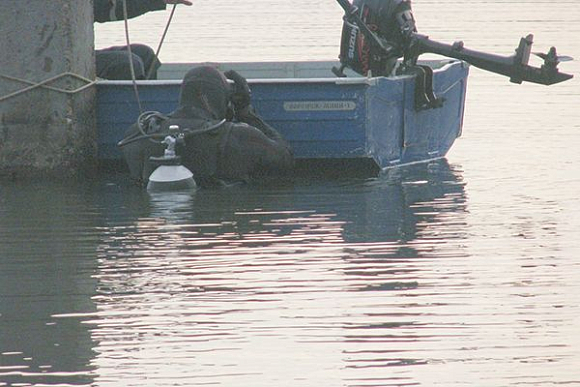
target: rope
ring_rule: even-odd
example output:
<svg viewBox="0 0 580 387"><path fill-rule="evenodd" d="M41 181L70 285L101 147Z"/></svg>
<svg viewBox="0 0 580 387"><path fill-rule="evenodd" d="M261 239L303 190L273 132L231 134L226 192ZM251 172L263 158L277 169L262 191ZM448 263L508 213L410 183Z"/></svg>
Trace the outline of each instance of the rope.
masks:
<svg viewBox="0 0 580 387"><path fill-rule="evenodd" d="M122 0L123 2L123 11L125 30L125 34L131 74L133 86L140 113L143 113L143 110L140 98L136 81L136 77L133 63L132 58L132 53L130 43L128 23L128 16L127 5L126 0ZM163 43L174 14L177 6L177 4L174 4L164 31L156 52L155 58L158 58ZM151 77L153 69L153 63L148 70L145 79L149 79Z"/></svg>
<svg viewBox="0 0 580 387"><path fill-rule="evenodd" d="M0 77L10 80L28 84L29 86L24 88L0 97L0 102L2 102L19 95L38 88L42 88L66 94L74 94L82 91L96 83L97 82L71 72L65 72L40 82L34 82L14 77L8 75L0 74ZM47 85L50 83L66 76L69 76L81 80L87 84L75 89L69 90Z"/></svg>
<svg viewBox="0 0 580 387"><path fill-rule="evenodd" d="M145 139L148 139L158 144L163 142L152 140L155 138L164 138L171 133L166 132L162 133L154 133L148 134L142 127L143 123L138 121L139 132L136 132L118 142L118 147L123 147L131 143ZM222 119L222 120L208 127L203 127L199 129L195 130L187 128L181 131L185 137L189 137L194 135L198 135L207 133L215 130L222 126L226 121L226 119ZM141 115L150 115L144 119L147 119L160 113L154 112L146 112Z"/></svg>
<svg viewBox="0 0 580 387"><path fill-rule="evenodd" d="M0 103L9 99L38 88L42 88L66 94L76 94L95 84L97 80L91 80L80 75L70 72L65 72L40 82L35 82L3 74L0 74L0 77L10 80L31 85L24 88L0 97ZM128 51L130 68L136 99L141 113L143 112L136 81L135 71L132 59L132 53L130 43L128 25L128 14L126 0L123 0L123 8L125 28L125 32ZM71 90L64 89L48 85L50 83L66 76L70 76L86 83L85 85ZM164 31L155 55L157 59L177 6L177 4L174 4L169 18ZM151 77L153 67L150 67L147 74L146 79Z"/></svg>
<svg viewBox="0 0 580 387"><path fill-rule="evenodd" d="M172 9L167 23L163 33L156 52L155 57L156 59L157 57L158 60L160 51L169 27L175 12L177 5L178 4L174 4ZM153 64L149 69L148 73L147 74L146 79L150 79L151 76L153 71Z"/></svg>
<svg viewBox="0 0 580 387"><path fill-rule="evenodd" d="M143 111L137 86L135 72L132 57L132 53L130 43L128 24L128 16L127 5L126 0L122 0L123 2L123 10L124 18L125 34L127 46L127 53L128 51L130 70L132 79L133 87L138 105L140 113L144 112Z"/></svg>

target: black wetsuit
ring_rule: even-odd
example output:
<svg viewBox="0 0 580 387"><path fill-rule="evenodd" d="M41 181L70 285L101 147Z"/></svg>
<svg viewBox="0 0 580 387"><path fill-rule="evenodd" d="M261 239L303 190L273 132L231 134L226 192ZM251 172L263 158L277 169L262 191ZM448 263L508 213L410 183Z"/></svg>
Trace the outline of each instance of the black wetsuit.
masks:
<svg viewBox="0 0 580 387"><path fill-rule="evenodd" d="M117 46L96 50L96 62L97 76L101 78L118 80L131 79L131 74L129 58L126 46ZM131 44L132 60L136 78L139 79L145 79L149 74L149 79L156 79L156 73L160 63L156 57L154 51L148 46L140 44ZM94 20L97 22L104 22L120 20L124 20L123 4L123 0L94 0ZM150 11L163 10L167 7L163 0L127 0L127 11L128 19L139 16Z"/></svg>
<svg viewBox="0 0 580 387"><path fill-rule="evenodd" d="M191 69L186 75L182 85L179 106L161 125L161 131L165 130L171 125L177 125L182 129L190 129L193 133L186 136L184 145L178 148L177 152L182 158L182 164L192 171L196 182L202 186L236 182L248 182L266 176L279 176L291 172L294 162L290 146L276 130L264 122L254 111L249 102L249 94L245 103L238 103L234 118L209 131L205 128L213 127L228 116L228 107L232 98L225 76L215 68L205 66ZM145 184L156 166L149 161L150 156L163 156L164 145L154 143L147 139L142 139L123 146L123 152L133 178ZM139 131L136 124L128 130L126 138L139 137Z"/></svg>

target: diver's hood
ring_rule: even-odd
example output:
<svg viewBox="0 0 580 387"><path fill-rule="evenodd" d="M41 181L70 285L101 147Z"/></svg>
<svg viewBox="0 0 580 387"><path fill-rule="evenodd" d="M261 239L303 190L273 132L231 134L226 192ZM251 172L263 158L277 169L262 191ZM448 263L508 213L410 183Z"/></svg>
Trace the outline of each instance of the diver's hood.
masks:
<svg viewBox="0 0 580 387"><path fill-rule="evenodd" d="M228 106L230 99L230 88L226 78L220 71L213 67L209 66L202 66L191 69L187 72L183 80L179 100L179 110L189 110L192 108L198 108L192 110L201 110L209 114L209 118L220 120L225 118L228 110Z"/></svg>

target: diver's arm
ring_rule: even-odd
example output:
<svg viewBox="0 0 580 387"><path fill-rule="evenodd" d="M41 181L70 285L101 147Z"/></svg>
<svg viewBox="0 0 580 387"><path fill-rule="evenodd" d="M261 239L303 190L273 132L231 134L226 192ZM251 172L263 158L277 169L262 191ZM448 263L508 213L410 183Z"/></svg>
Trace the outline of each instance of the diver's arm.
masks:
<svg viewBox="0 0 580 387"><path fill-rule="evenodd" d="M293 153L289 145L276 130L266 124L256 116L251 117L259 119L253 122L260 126L252 126L248 123L233 123L224 154L231 155L226 158L227 169L240 172L242 170L241 175L248 175L254 178L265 175L275 176L284 175L291 171L294 165Z"/></svg>
<svg viewBox="0 0 580 387"><path fill-rule="evenodd" d="M258 115L256 113L252 106L249 105L244 108L236 112L236 119L240 122L245 123L261 131L265 135L269 138L274 141L281 142L285 142L282 136L279 132L269 125Z"/></svg>
<svg viewBox="0 0 580 387"><path fill-rule="evenodd" d="M294 166L294 159L292 150L289 144L278 131L263 121L251 108L240 118L245 122L261 132L267 139L267 141L263 141L258 153L259 157L256 170L257 174L283 174L292 170Z"/></svg>
<svg viewBox="0 0 580 387"><path fill-rule="evenodd" d="M273 174L287 174L294 169L294 157L290 147L284 139L279 142L274 142L273 146L268 146L264 148L260 161L255 171L255 174L259 175L264 173L272 175Z"/></svg>
<svg viewBox="0 0 580 387"><path fill-rule="evenodd" d="M248 162L253 165L252 174L257 175L264 173L284 173L292 169L294 165L293 155L289 144L278 131L266 123L255 111L251 105L251 91L245 78L232 69L223 73L226 77L234 82L231 99L235 112L234 116L235 120L246 125L233 124L232 137L238 137L232 143L237 145L247 160L240 160L240 164Z"/></svg>
<svg viewBox="0 0 580 387"><path fill-rule="evenodd" d="M284 140L278 132L263 121L256 113L254 109L251 105L251 92L246 79L234 70L229 70L224 73L226 77L234 82L231 98L231 101L234 108L234 117L238 122L242 122L258 129L269 138L275 141Z"/></svg>

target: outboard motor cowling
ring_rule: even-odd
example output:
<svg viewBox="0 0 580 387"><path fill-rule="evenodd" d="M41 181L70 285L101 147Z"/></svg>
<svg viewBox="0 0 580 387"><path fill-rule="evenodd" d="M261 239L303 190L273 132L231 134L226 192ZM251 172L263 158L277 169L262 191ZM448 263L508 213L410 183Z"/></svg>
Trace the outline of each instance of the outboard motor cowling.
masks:
<svg viewBox="0 0 580 387"><path fill-rule="evenodd" d="M412 13L410 0L354 0L352 6L357 15L382 42L384 46L388 47L388 53L369 40L356 24L345 17L343 25L339 58L343 67L347 67L362 75L383 76L391 75L399 58L403 57L410 32L416 32L415 20Z"/></svg>

